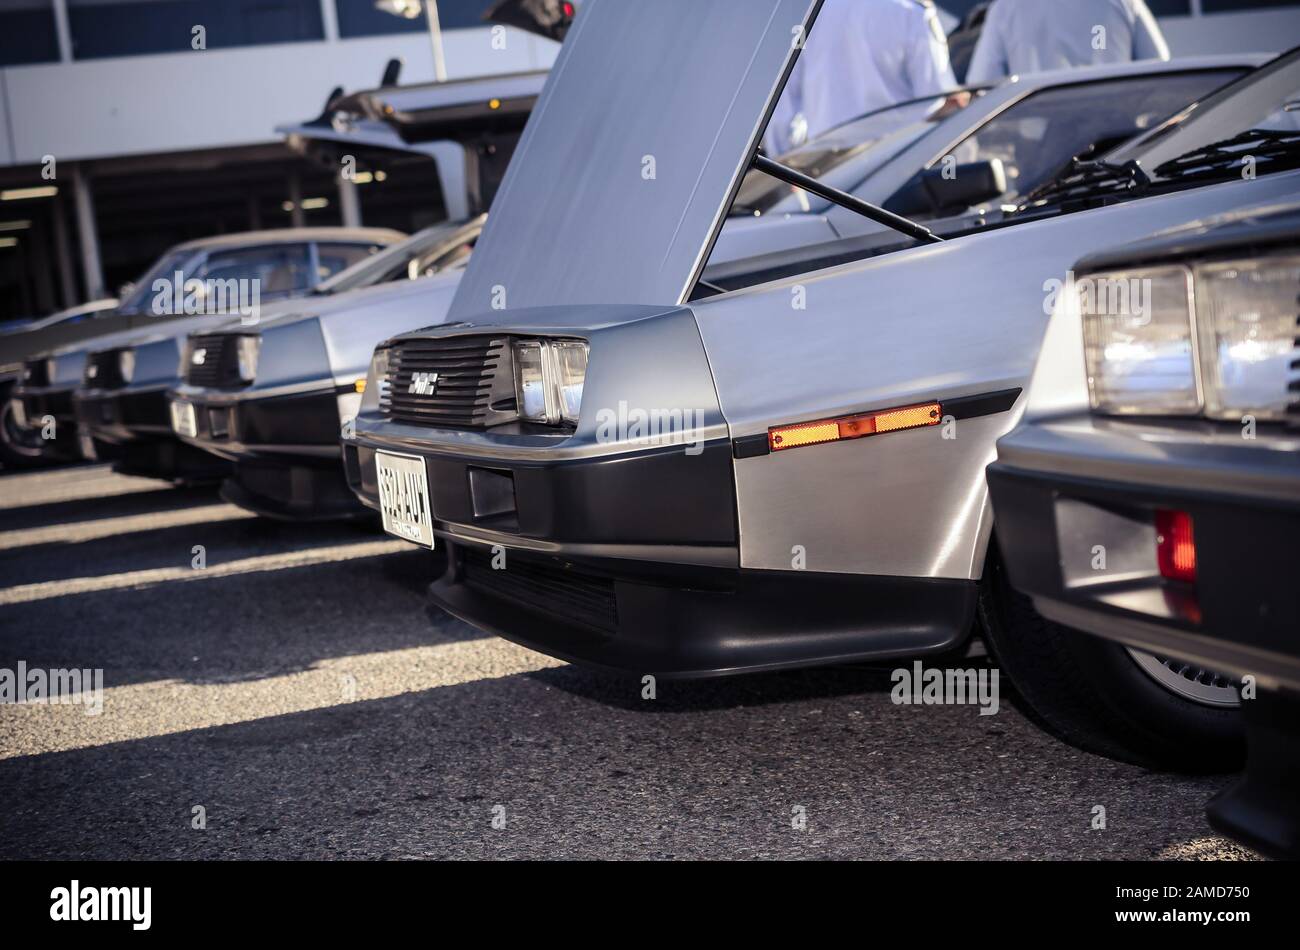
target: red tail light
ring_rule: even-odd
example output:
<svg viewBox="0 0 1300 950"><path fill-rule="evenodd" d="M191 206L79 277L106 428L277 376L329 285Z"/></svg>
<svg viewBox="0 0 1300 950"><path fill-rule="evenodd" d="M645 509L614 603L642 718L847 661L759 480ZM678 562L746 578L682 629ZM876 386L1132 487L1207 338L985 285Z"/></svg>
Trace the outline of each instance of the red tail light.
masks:
<svg viewBox="0 0 1300 950"><path fill-rule="evenodd" d="M1166 578L1191 583L1196 581L1196 552L1192 519L1187 512L1168 510L1156 510L1155 517L1158 567L1161 575Z"/></svg>

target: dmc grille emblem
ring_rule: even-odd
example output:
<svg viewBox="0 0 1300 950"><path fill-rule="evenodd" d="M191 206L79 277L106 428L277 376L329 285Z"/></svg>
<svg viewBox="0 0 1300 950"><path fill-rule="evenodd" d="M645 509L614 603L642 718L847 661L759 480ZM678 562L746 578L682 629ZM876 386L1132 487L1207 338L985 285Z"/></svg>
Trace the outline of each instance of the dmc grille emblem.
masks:
<svg viewBox="0 0 1300 950"><path fill-rule="evenodd" d="M432 395L435 390L439 374L435 372L417 372L412 374L412 378L408 388L408 393L418 395Z"/></svg>
<svg viewBox="0 0 1300 950"><path fill-rule="evenodd" d="M206 358L206 348L198 348L191 354L191 361L193 365L204 365Z"/></svg>

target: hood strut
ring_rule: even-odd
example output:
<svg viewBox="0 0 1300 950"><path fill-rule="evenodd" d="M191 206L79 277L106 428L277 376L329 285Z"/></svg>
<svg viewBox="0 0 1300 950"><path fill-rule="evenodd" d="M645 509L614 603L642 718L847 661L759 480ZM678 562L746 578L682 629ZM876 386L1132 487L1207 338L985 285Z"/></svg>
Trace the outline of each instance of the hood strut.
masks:
<svg viewBox="0 0 1300 950"><path fill-rule="evenodd" d="M925 243L939 243L944 240L927 228L907 218L900 216L848 193L827 185L790 167L773 160L757 151L752 161L752 167L772 177L798 188L805 190L829 201Z"/></svg>

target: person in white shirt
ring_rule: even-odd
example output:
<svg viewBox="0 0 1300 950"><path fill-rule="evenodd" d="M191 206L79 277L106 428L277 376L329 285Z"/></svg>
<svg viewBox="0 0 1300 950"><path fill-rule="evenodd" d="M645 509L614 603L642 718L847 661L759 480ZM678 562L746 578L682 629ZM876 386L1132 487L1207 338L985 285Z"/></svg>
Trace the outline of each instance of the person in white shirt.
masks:
<svg viewBox="0 0 1300 950"><path fill-rule="evenodd" d="M1169 60L1170 50L1157 23L1144 0L993 0L972 57L966 80L969 85L993 83L1008 76L1080 66L1148 59Z"/></svg>
<svg viewBox="0 0 1300 950"><path fill-rule="evenodd" d="M950 66L946 39L931 0L825 0L770 122L763 144L769 153L778 154L844 122L880 108L932 95L939 97L955 88L956 82Z"/></svg>

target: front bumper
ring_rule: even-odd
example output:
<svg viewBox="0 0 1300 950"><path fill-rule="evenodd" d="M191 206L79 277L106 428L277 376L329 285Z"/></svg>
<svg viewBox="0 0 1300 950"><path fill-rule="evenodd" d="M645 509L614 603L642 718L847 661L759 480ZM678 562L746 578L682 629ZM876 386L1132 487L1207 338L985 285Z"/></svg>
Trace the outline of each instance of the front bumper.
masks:
<svg viewBox="0 0 1300 950"><path fill-rule="evenodd" d="M100 444L115 446L119 450L114 467L121 474L181 481L214 481L224 477L229 471L229 463L195 447L182 442L171 430L166 386L114 389L83 389L76 392L74 402L78 430Z"/></svg>
<svg viewBox="0 0 1300 950"><path fill-rule="evenodd" d="M264 516L287 520L327 520L368 514L349 489L340 461L339 436L339 395L345 392L330 382L318 386L261 394L256 390L232 393L184 386L171 390L170 401L186 401L194 406L197 435L181 438L189 444L233 463L233 469L222 485L221 494L226 500Z"/></svg>
<svg viewBox="0 0 1300 950"><path fill-rule="evenodd" d="M446 568L429 589L434 603L470 624L561 659L610 670L675 677L699 677L915 655L949 649L966 636L974 615L976 585L970 581L746 570L740 568L730 439L705 442L699 455L687 455L680 446L589 457L496 457L419 447L413 431L389 423L386 437L368 431L343 444L349 483L367 505L379 508L374 452L380 449L424 458L435 534L448 549Z"/></svg>
<svg viewBox="0 0 1300 950"><path fill-rule="evenodd" d="M166 385L136 389L130 388L117 390L85 389L77 391L74 397L74 411L79 428L106 443L123 444L145 440L174 439L170 424Z"/></svg>
<svg viewBox="0 0 1300 950"><path fill-rule="evenodd" d="M182 385L171 390L168 397L171 402L183 401L194 405L197 431L194 437L180 436L183 440L214 454L235 461L253 458L293 462L305 459L338 461L340 429L338 398L340 390L331 382L309 387L296 387L290 392L250 390L231 392Z"/></svg>
<svg viewBox="0 0 1300 950"><path fill-rule="evenodd" d="M1300 689L1300 589L1295 580L1295 539L1300 536L1300 438L1263 432L1254 443L1201 422L1171 428L1091 419L1068 419L1022 426L999 442L999 460L987 470L998 534L1011 579L1045 615L1064 624L1141 649L1292 689ZM1191 515L1196 546L1196 585L1162 579L1155 567L1153 512L1158 509L1183 510Z"/></svg>

